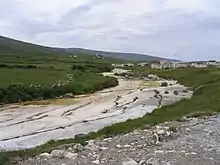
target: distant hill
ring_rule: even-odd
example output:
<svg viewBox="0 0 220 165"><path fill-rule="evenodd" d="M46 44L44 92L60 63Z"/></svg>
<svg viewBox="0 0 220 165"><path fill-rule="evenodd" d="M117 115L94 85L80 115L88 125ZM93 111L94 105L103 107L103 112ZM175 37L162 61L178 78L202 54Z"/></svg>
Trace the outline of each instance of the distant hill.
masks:
<svg viewBox="0 0 220 165"><path fill-rule="evenodd" d="M0 56L1 54L8 55L6 54L14 55L12 54L19 55L45 55L70 54L74 54L81 55L79 54L86 55L94 55L94 56L98 54L102 56L107 57L116 58L131 61L154 61L163 60L166 58L161 58L149 55L138 54L132 53L123 53L115 52L99 51L86 49L76 48L60 48L48 47L29 43L12 39L6 37L0 36Z"/></svg>
<svg viewBox="0 0 220 165"><path fill-rule="evenodd" d="M47 47L45 46L38 45L25 42L1 36L0 37L0 54L8 55L6 54L14 55L12 54L19 55L32 55L43 54L47 55L50 54L59 53L64 51L63 49Z"/></svg>
<svg viewBox="0 0 220 165"><path fill-rule="evenodd" d="M101 51L93 50L78 48L69 48L68 51L74 53L79 53L91 55L95 55L98 54L102 56L107 57L117 58L133 61L155 61L164 60L168 60L168 59L157 57L149 55L140 54L134 53L129 53L113 52Z"/></svg>

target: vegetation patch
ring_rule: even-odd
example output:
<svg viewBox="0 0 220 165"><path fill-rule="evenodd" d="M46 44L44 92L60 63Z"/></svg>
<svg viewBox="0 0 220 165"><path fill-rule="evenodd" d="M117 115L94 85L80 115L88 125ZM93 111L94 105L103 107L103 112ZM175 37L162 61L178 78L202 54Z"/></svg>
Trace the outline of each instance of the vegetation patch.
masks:
<svg viewBox="0 0 220 165"><path fill-rule="evenodd" d="M93 92L118 85L118 81L116 78L112 77L105 77L101 75L90 73L80 73L79 75L75 75L66 81L55 83L57 84L49 85L42 85L44 86L38 85L10 85L9 87L5 88L0 88L0 103L3 104L21 102L29 101L34 100L42 100L55 98L64 97L62 96L68 93L72 93L74 95L78 95L88 93L93 93Z"/></svg>

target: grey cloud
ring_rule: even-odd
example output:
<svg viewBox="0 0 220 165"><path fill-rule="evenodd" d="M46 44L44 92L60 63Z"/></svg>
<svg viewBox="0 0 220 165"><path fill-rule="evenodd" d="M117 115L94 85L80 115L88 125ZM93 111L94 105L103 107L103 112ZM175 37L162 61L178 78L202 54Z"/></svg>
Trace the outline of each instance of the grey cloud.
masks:
<svg viewBox="0 0 220 165"><path fill-rule="evenodd" d="M220 12L211 13L202 11L190 12L184 10L164 8L164 4L169 0L163 0L151 1L160 6L157 10L129 13L126 15L120 15L126 8L117 9L117 3L122 2L126 4L126 0L89 0L87 4L72 9L68 11L62 16L58 22L36 20L24 17L19 11L19 4L13 0L9 1L3 0L5 8L11 6L10 10L3 9L0 13L0 21L7 23L7 30L4 26L0 26L1 34L10 34L14 37L29 40L29 41L52 46L77 47L81 47L106 50L132 52L151 54L172 58L174 50L179 58L184 60L205 59L220 59ZM218 3L214 0L208 0L209 4L215 8L220 7L220 3ZM101 6L109 7L109 10L100 10ZM115 4L115 8L110 5ZM117 12L113 11L116 7Z"/></svg>

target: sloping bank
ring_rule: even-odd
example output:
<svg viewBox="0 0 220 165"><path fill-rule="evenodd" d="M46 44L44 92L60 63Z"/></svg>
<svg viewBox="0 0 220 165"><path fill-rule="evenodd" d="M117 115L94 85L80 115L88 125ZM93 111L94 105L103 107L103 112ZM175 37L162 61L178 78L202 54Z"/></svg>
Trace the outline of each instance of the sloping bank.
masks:
<svg viewBox="0 0 220 165"><path fill-rule="evenodd" d="M182 69L166 71L163 72L159 71L153 72L164 78L170 78L177 79L181 83L192 88L195 92L191 100L183 100L174 104L165 106L156 110L150 114L145 115L144 117L112 125L101 130L95 133L91 133L83 137L73 139L69 139L57 141L51 141L41 146L34 149L25 150L21 151L9 152L2 152L0 156L0 164L3 164L9 161L10 158L21 157L23 158L37 155L43 152L48 152L59 146L63 144L74 143L83 143L87 140L99 137L103 137L114 136L118 134L125 133L132 131L135 129L140 128L146 125L153 125L170 120L176 120L181 118L184 116L189 114L197 116L201 114L209 114L213 112L219 112L220 102L220 71L216 69L193 69Z"/></svg>

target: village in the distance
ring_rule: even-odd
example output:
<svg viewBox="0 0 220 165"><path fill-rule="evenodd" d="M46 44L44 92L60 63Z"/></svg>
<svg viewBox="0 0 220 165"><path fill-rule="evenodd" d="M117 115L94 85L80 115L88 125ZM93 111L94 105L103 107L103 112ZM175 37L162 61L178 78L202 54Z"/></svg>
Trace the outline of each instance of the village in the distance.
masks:
<svg viewBox="0 0 220 165"><path fill-rule="evenodd" d="M210 68L220 68L220 61L213 60L207 61L196 61L188 62L174 61L166 60L163 60L159 61L152 61L148 62L134 63L116 64L112 64L112 66L117 67L125 67L144 66L154 69L169 69L186 68Z"/></svg>

